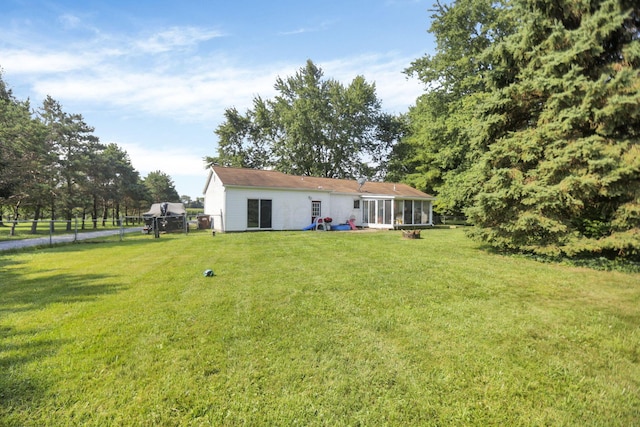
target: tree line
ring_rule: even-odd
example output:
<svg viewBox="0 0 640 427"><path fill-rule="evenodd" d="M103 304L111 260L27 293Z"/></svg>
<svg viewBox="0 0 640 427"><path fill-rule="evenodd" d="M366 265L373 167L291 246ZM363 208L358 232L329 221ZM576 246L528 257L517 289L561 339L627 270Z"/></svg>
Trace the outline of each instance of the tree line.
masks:
<svg viewBox="0 0 640 427"><path fill-rule="evenodd" d="M33 219L32 231L35 232L38 219L67 220L67 229L71 230L71 220L77 217L82 219L82 228L87 218L95 229L100 222L104 226L109 217L118 220L121 216L138 215L152 203L162 201L180 201L170 176L160 171L151 172L144 178L134 169L126 152L114 143L102 144L94 133L94 129L85 122L82 115L66 113L58 102L48 95L38 109L32 110L29 100L17 100L0 75L0 225L3 225L3 214L9 214L12 220Z"/></svg>
<svg viewBox="0 0 640 427"><path fill-rule="evenodd" d="M243 113L232 107L225 110L223 122L214 130L218 138L218 155L205 158L208 164L253 168L270 168L293 174L341 178L402 181L436 196L437 213L466 215L472 237L498 249L539 254L640 259L640 6L637 0L458 0L433 6L429 31L436 39L436 52L409 63L404 73L423 82L426 89L406 113L394 115L383 112L374 84L357 75L348 85L326 77L310 59L294 76L276 79L274 99L254 98L252 106ZM177 193L159 195L157 188L174 188L170 178L158 170L142 180L131 164L126 153L114 144L102 145L80 115L64 113L59 103L49 97L33 112L28 101L17 101L0 77L0 207L11 207L13 219L22 215L57 218L90 217L94 225L109 214L139 210L154 200L178 201Z"/></svg>
<svg viewBox="0 0 640 427"><path fill-rule="evenodd" d="M219 139L217 156L206 158L210 164L255 168L271 168L289 173L330 177L399 180L437 196L436 209L440 214L464 214L472 225L470 235L496 249L554 256L577 256L640 259L640 4L635 0L458 0L447 4L438 2L433 6L430 30L437 43L435 54L422 56L407 66L405 73L422 81L426 89L406 113L394 116L382 113L374 85L359 75L347 86L324 76L311 60L292 77L275 81L276 96L272 99L254 98L253 107L242 113L231 107L225 111L225 120L215 131Z"/></svg>

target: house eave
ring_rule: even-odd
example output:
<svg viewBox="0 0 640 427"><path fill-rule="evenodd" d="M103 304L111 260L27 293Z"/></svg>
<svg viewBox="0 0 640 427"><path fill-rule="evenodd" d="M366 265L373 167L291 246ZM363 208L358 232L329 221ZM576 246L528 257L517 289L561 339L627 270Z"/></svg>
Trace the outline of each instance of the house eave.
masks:
<svg viewBox="0 0 640 427"><path fill-rule="evenodd" d="M392 199L412 200L431 201L436 199L432 196L428 197L423 197L410 195L394 194L377 194L359 193L361 198L380 199L387 199L391 198Z"/></svg>
<svg viewBox="0 0 640 427"><path fill-rule="evenodd" d="M262 190L275 191L285 191L308 192L319 192L337 195L357 197L361 198L384 199L420 200L425 201L430 201L435 200L435 197L423 197L410 195L394 194L375 194L359 192L347 192L321 188L307 188L285 187L259 186L236 185L230 184L232 185L224 185L225 188Z"/></svg>

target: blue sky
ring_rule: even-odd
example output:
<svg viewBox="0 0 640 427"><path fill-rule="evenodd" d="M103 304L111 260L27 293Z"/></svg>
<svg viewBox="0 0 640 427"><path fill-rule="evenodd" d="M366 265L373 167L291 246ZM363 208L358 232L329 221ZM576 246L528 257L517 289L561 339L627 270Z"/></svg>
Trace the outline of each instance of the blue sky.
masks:
<svg viewBox="0 0 640 427"><path fill-rule="evenodd" d="M4 0L0 17L0 63L5 81L18 99L30 99L33 107L39 106L48 94L59 101L67 113L81 113L103 143L116 143L129 153L133 166L144 176L150 171L160 170L172 176L179 194L200 197L207 176L202 157L217 155L217 136L213 133L223 119L224 110L231 107L244 111L249 108L254 97L272 98L275 78L291 76L310 59L324 71L324 75L347 84L359 74L375 84L384 110L394 113L406 112L424 90L423 85L401 73L413 60L433 52L433 39L427 32L432 0L327 0L323 1L285 0L260 1L182 0L93 0Z"/></svg>

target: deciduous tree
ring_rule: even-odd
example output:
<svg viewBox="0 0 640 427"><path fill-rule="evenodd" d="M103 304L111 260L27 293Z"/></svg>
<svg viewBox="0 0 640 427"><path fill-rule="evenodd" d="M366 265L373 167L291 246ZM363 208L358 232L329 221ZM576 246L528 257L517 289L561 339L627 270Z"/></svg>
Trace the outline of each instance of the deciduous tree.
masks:
<svg viewBox="0 0 640 427"><path fill-rule="evenodd" d="M286 173L337 178L372 177L379 173L380 159L385 156L391 142L396 139L388 133L396 128L389 126L389 116L381 113L381 105L375 93L375 84L369 83L360 75L346 86L336 80L323 78L323 71L310 60L294 76L277 79L275 85L277 93L274 99L266 100L256 96L251 110L242 115L234 108L225 110L225 121L216 130L219 140L218 157L208 157L206 162L231 166L255 168L271 167Z"/></svg>
<svg viewBox="0 0 640 427"><path fill-rule="evenodd" d="M430 31L436 38L436 54L422 57L413 62L406 72L424 82L426 91L409 111L407 136L394 149L391 160L394 176L423 190L438 195L436 206L441 213L460 213L469 205L477 186L476 174L472 169L482 152L482 148L474 145L475 131L473 127L478 106L487 92L487 75L493 68L489 57L483 55L484 50L514 30L514 23L504 2L489 0L459 0L449 4L435 3Z"/></svg>

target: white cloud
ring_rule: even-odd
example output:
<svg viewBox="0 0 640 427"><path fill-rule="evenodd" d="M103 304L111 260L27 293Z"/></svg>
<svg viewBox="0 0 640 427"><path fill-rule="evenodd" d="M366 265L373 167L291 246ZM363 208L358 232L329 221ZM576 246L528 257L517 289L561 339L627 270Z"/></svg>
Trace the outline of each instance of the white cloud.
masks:
<svg viewBox="0 0 640 427"><path fill-rule="evenodd" d="M132 112L143 112L184 122L214 123L222 120L225 108L235 107L242 111L250 107L254 96L269 98L275 94L273 86L277 77L291 76L305 64L274 62L259 66L243 64L237 59L204 49L189 49L209 40L224 36L222 32L213 29L192 27L173 27L141 39L119 40L101 37L89 40L82 46L73 46L73 50L0 50L2 66L13 74L20 73L29 75L28 79L35 96L40 99L50 95L64 104L69 100L117 108L124 116ZM375 82L378 96L382 100L383 108L394 113L405 111L424 90L417 80L407 80L401 71L415 59L388 53L366 55L315 63L324 70L325 78L334 78L347 84L359 74L369 82ZM65 18L72 24L80 25L74 17ZM164 54L171 52L171 61L167 60Z"/></svg>
<svg viewBox="0 0 640 427"><path fill-rule="evenodd" d="M20 50L6 50L0 51L0 55L2 59L2 67L14 73L39 74L48 74L63 73L75 70L85 69L95 64L97 58L72 52L55 52L41 51L18 49Z"/></svg>
<svg viewBox="0 0 640 427"><path fill-rule="evenodd" d="M309 33L324 31L328 29L334 25L338 21L334 20L324 21L315 26L307 27L303 26L293 30L279 32L278 34L282 36L288 36Z"/></svg>
<svg viewBox="0 0 640 427"><path fill-rule="evenodd" d="M145 112L188 122L209 122L221 118L226 108L235 107L242 111L250 107L254 97L258 95L268 99L275 94L273 86L278 76L283 77L292 75L304 64L266 64L262 67L244 67L240 64L233 64L226 60L212 57L202 63L200 67L189 69L150 70L145 72L129 67L120 68L114 63L83 73L72 73L48 76L33 83L33 89L41 99L48 94L57 99L72 99L77 101L106 103L119 108ZM378 96L382 100L383 108L392 112L404 112L423 91L421 83L415 80L407 80L401 71L409 64L410 58L371 55L316 64L324 70L325 78L334 78L347 84L358 75L363 75L368 82L375 82ZM61 63L64 55L56 59Z"/></svg>
<svg viewBox="0 0 640 427"><path fill-rule="evenodd" d="M76 28L82 27L82 21L78 16L71 14L62 14L58 19L62 24L65 28L73 29Z"/></svg>
<svg viewBox="0 0 640 427"><path fill-rule="evenodd" d="M159 53L171 51L177 48L190 47L212 39L225 36L222 32L215 30L192 27L172 27L167 30L158 32L145 39L135 42L135 46L143 52L154 53Z"/></svg>
<svg viewBox="0 0 640 427"><path fill-rule="evenodd" d="M388 54L372 54L330 61L320 65L325 73L326 77L334 78L347 84L357 76L362 75L368 83L375 83L377 96L382 102L383 109L395 113L405 112L425 90L422 83L415 79L407 79L403 72L416 57L405 57L390 53Z"/></svg>
<svg viewBox="0 0 640 427"><path fill-rule="evenodd" d="M95 35L99 36L101 32L98 28L91 24L93 18L91 13L85 14L80 14L64 13L57 18L63 29L69 31L86 31Z"/></svg>
<svg viewBox="0 0 640 427"><path fill-rule="evenodd" d="M117 143L118 146L127 152L131 161L132 166L140 173L140 177L144 178L151 172L159 170L171 177L179 194L186 194L192 197L200 197L208 174L203 158L191 152L182 148L178 149L157 148L145 146L135 143Z"/></svg>
<svg viewBox="0 0 640 427"><path fill-rule="evenodd" d="M242 112L251 106L256 95L268 100L275 95L275 78L292 76L305 65L298 55L314 55L314 62L324 70L325 78L333 78L347 84L358 75L375 84L384 109L394 113L404 112L424 92L420 82L406 79L402 72L415 58L393 52L355 56L322 61L316 58L323 51L326 60L333 39L327 30L335 26L336 20L319 21L308 15L298 22L282 21L283 27L294 31L282 32L275 42L287 43L286 48L273 47L273 56L292 54L295 60L258 60L252 53L254 35L238 34L235 38L222 39L227 36L222 29L188 25L167 27L134 35L125 32L105 33L102 27L92 27L99 17L89 12L59 15L57 25L65 30L52 35L41 32L41 25L25 21L8 26L0 37L0 66L4 69L9 85L17 85L27 93L15 94L20 98L30 97L36 105L48 94L72 110L97 117L102 128L131 126L131 130L115 128L108 139L128 138L140 144L119 144L129 153L135 168L144 174L154 170L161 170L173 176L186 178L205 174L201 154L193 151L214 151L201 147L210 139L214 147L216 138L213 131L224 118L225 109L235 107ZM138 121L151 126L166 120L167 133L176 132L185 141L198 141L198 146L182 147L154 148L165 135L158 133L143 145L146 134L136 128ZM295 53L297 33L304 40L304 33L326 31L308 38L310 45L300 43L301 52ZM327 36L326 46L315 46ZM140 19L134 25L146 25L147 20ZM237 52L229 50L228 46L240 46Z"/></svg>
<svg viewBox="0 0 640 427"><path fill-rule="evenodd" d="M200 70L177 70L173 73L139 72L134 70L110 69L85 75L75 76L71 75L41 79L33 84L33 88L40 98L48 94L57 99L71 98L78 101L107 103L137 111L144 111L159 116L169 116L180 121L211 121L213 116L222 115L224 109L233 106L244 109L250 106L253 96L257 94L271 94L278 69L244 69L238 66L230 66L216 71Z"/></svg>
<svg viewBox="0 0 640 427"><path fill-rule="evenodd" d="M284 36L302 34L316 31L318 30L307 28L298 28L298 29L287 31L283 31L278 34Z"/></svg>
<svg viewBox="0 0 640 427"><path fill-rule="evenodd" d="M143 177L153 171L159 170L173 177L184 176L206 176L207 172L202 157L193 154L181 147L173 149L148 147L132 143L117 143L119 147L126 151L130 159L133 166Z"/></svg>

